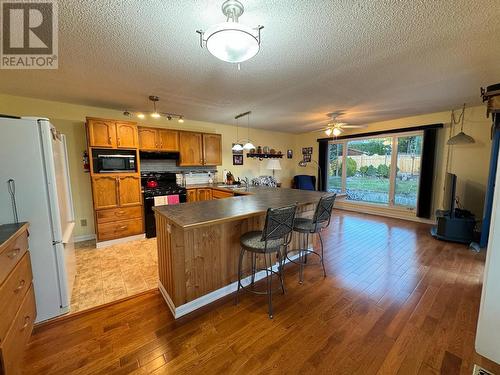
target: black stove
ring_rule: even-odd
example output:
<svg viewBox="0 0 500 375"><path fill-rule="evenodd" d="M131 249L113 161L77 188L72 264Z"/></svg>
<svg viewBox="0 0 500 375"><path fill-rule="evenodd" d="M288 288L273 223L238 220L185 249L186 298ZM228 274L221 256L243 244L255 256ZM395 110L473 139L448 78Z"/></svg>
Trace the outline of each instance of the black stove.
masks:
<svg viewBox="0 0 500 375"><path fill-rule="evenodd" d="M181 186L176 183L176 174L171 172L141 172L141 182L144 198L145 222L146 237L151 238L156 236L156 229L153 208L155 204L155 197L177 195L179 196L179 202L184 204L187 200L186 188ZM148 182L153 183L158 186L154 187L148 187Z"/></svg>

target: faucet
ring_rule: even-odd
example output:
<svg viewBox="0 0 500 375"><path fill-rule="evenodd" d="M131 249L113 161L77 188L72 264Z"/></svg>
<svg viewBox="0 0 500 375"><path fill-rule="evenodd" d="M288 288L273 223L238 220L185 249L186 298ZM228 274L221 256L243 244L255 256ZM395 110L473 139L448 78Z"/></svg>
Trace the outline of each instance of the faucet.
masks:
<svg viewBox="0 0 500 375"><path fill-rule="evenodd" d="M241 182L245 184L246 191L249 191L249 181L248 177L244 177L244 178Z"/></svg>

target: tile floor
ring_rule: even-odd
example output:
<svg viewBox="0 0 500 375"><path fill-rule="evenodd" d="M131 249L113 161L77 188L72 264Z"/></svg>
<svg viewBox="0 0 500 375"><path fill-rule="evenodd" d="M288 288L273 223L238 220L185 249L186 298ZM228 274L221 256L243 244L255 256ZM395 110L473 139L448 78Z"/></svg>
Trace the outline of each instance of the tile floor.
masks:
<svg viewBox="0 0 500 375"><path fill-rule="evenodd" d="M158 283L158 273L156 239L144 239L99 249L95 248L95 241L86 241L75 244L76 262L77 271L72 294L70 313L76 312L134 295L144 291L156 288Z"/></svg>

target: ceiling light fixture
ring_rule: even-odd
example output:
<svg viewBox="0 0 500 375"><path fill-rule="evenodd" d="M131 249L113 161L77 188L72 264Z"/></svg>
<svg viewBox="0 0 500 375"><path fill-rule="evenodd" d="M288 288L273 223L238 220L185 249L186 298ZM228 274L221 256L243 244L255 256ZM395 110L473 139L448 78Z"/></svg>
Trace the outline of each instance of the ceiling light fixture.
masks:
<svg viewBox="0 0 500 375"><path fill-rule="evenodd" d="M456 135L448 139L447 145L456 145L471 144L475 143L474 138L464 133L463 129L464 127L464 119L465 109L466 103L463 104L462 112L457 121L455 118L455 114L453 109L451 115L451 124L452 130L454 125L461 123L461 131Z"/></svg>
<svg viewBox="0 0 500 375"><path fill-rule="evenodd" d="M237 0L227 0L222 5L222 12L226 17L226 22L220 23L212 26L205 31L199 30L195 31L200 35L200 45L203 49L204 44L211 54L221 60L226 62L239 64L252 58L259 52L261 39L261 31L264 27L259 25L255 28L249 27L238 22L239 18L244 12L243 4Z"/></svg>
<svg viewBox="0 0 500 375"><path fill-rule="evenodd" d="M155 119L157 119L163 116L170 120L173 118L178 118L179 123L184 123L184 116L180 114L171 113L167 112L161 112L157 110L157 103L161 99L157 96L152 95L147 98L153 103L153 111L151 112L146 111L136 112L131 112L127 110L123 111L123 115L129 117L135 116L140 119L145 119L147 115Z"/></svg>
<svg viewBox="0 0 500 375"><path fill-rule="evenodd" d="M240 114L234 117L237 121L237 136L238 138L238 122L240 118L247 116L247 138L245 139L241 139L237 138L237 141L233 147L232 150L237 151L245 150L249 151L256 148L255 147L251 141L249 137L249 119L251 112L252 111L248 111Z"/></svg>

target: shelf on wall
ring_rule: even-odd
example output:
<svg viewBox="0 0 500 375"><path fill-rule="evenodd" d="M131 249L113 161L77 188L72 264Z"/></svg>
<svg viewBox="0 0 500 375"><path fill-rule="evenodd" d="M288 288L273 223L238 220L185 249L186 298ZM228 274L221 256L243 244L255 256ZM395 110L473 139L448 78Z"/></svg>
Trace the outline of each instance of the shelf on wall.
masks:
<svg viewBox="0 0 500 375"><path fill-rule="evenodd" d="M247 153L247 158L257 158L261 159L268 158L282 158L283 156L283 154L273 154L255 153Z"/></svg>

